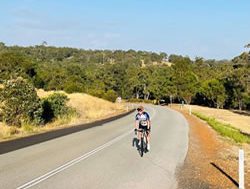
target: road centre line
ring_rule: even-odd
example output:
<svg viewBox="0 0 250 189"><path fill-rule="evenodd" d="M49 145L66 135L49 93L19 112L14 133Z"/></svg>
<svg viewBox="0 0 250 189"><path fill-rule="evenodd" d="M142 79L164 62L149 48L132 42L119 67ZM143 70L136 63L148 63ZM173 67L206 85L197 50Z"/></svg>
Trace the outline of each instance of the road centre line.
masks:
<svg viewBox="0 0 250 189"><path fill-rule="evenodd" d="M46 180L51 177L78 163L84 160L102 150L108 147L117 142L126 136L132 133L134 131L133 130L131 132L131 130L121 135L98 147L89 152L86 153L81 156L70 161L62 165L55 169L54 169L47 173L28 182L16 188L17 189L27 189L40 183L45 180ZM149 107L153 112L152 119L155 117L156 113L155 108Z"/></svg>
<svg viewBox="0 0 250 189"><path fill-rule="evenodd" d="M126 136L132 133L133 131L134 130L130 131L123 134L102 145L91 151L86 153L81 156L70 161L47 173L28 182L16 188L19 189L26 189L38 184L39 183L43 181L68 168L80 162L89 157L106 148L117 142Z"/></svg>

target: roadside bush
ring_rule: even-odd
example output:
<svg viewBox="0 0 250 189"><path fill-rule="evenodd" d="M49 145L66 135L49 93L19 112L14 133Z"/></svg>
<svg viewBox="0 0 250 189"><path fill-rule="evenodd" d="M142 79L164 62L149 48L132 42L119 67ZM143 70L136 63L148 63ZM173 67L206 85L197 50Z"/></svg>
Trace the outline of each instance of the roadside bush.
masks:
<svg viewBox="0 0 250 189"><path fill-rule="evenodd" d="M64 86L64 91L68 93L81 92L85 91L83 89L83 88L80 83L74 82L70 82L72 81L65 83Z"/></svg>
<svg viewBox="0 0 250 189"><path fill-rule="evenodd" d="M104 98L105 92L104 90L100 89L90 89L89 91L88 89L88 94L92 95L99 98Z"/></svg>
<svg viewBox="0 0 250 189"><path fill-rule="evenodd" d="M114 102L116 101L117 97L118 97L116 92L113 90L109 90L104 94L103 98L109 101Z"/></svg>
<svg viewBox="0 0 250 189"><path fill-rule="evenodd" d="M69 100L67 96L65 94L59 93L55 93L43 99L42 102L43 112L42 117L45 121L46 122L52 121L55 118L61 118L68 115L68 114L72 113L73 109L72 109L66 105L67 101Z"/></svg>
<svg viewBox="0 0 250 189"><path fill-rule="evenodd" d="M42 108L40 100L35 90L34 86L21 77L16 78L18 79L14 79L6 81L2 90L1 89L0 100L0 105L1 105L3 121L8 125L14 125L19 127L24 123L31 123L35 125L42 123L41 114L42 116Z"/></svg>
<svg viewBox="0 0 250 189"><path fill-rule="evenodd" d="M247 110L250 110L250 95L244 95L243 103L245 104Z"/></svg>

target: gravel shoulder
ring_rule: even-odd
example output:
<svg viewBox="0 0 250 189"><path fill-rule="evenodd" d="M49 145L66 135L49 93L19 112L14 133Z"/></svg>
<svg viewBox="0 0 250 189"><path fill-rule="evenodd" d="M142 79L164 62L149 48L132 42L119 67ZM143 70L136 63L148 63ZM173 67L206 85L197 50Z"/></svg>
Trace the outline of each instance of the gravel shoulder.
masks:
<svg viewBox="0 0 250 189"><path fill-rule="evenodd" d="M229 140L224 138L220 136L206 123L198 118L192 115L191 116L184 110L180 110L179 107L171 107L183 114L188 121L190 129L189 134L189 148L188 153L183 166L179 168L177 174L179 186L178 184L178 189L198 189L213 188L217 189L222 188L231 188L229 189L237 188L238 184L238 149L242 147L245 151L245 156L246 160L245 165L245 178L246 188L250 188L250 149L249 145L238 145Z"/></svg>

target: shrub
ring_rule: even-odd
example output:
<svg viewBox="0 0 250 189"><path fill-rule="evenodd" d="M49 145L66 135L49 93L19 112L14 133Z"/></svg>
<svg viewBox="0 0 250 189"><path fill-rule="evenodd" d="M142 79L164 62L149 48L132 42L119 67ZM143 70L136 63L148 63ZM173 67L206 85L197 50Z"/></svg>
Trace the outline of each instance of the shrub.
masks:
<svg viewBox="0 0 250 189"><path fill-rule="evenodd" d="M250 110L250 94L248 95L244 95L243 98L243 102L245 105L247 110Z"/></svg>
<svg viewBox="0 0 250 189"><path fill-rule="evenodd" d="M72 110L66 104L69 99L68 98L65 94L59 93L55 93L43 99L42 102L43 112L42 116L45 121L48 122L55 118L60 118L65 116L71 112Z"/></svg>
<svg viewBox="0 0 250 189"><path fill-rule="evenodd" d="M100 89L89 89L88 92L88 94L95 96L99 98L104 98L105 92L104 90Z"/></svg>
<svg viewBox="0 0 250 189"><path fill-rule="evenodd" d="M103 98L109 101L114 102L116 101L117 97L118 97L116 92L113 90L109 90L104 94Z"/></svg>
<svg viewBox="0 0 250 189"><path fill-rule="evenodd" d="M80 83L76 82L72 82L70 81L64 84L64 91L68 93L81 92L85 91L83 89L83 88Z"/></svg>
<svg viewBox="0 0 250 189"><path fill-rule="evenodd" d="M1 91L0 105L1 105L3 119L6 123L8 125L13 125L18 126L20 127L22 123L27 122L37 125L41 123L42 121L41 117L42 113L42 109L41 104L39 97L38 97L34 87L28 82L24 79L20 77L16 79L8 80L8 81L4 83L4 87Z"/></svg>

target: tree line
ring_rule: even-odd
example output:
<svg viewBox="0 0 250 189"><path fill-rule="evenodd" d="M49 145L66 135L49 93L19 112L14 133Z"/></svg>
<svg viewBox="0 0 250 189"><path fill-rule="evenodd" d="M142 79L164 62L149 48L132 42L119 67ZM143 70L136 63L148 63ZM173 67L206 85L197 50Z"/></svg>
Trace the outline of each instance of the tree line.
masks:
<svg viewBox="0 0 250 189"><path fill-rule="evenodd" d="M186 56L176 55L168 55L164 52L160 53L130 50L126 51L122 50L88 50L72 48L62 48L50 46L44 44L30 47L10 46L0 43L0 83L19 77L25 78L37 88L42 88L45 90L63 90L69 93L78 92L86 93L100 97L114 102L118 95L125 99L163 100L168 101L179 102L183 101L188 104L197 104L211 107L237 109L246 109L250 110L250 57L249 52L245 52L231 60L208 60L198 57L193 60Z"/></svg>

